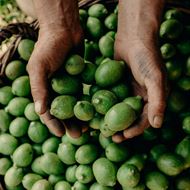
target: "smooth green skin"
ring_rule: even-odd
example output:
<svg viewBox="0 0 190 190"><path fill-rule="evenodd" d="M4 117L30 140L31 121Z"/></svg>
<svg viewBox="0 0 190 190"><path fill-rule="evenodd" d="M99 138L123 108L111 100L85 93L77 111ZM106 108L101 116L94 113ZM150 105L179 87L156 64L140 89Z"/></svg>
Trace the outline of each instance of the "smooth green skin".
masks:
<svg viewBox="0 0 190 190"><path fill-rule="evenodd" d="M98 159L93 163L92 169L93 167L93 171L96 181L100 184L104 186L109 186L113 187L116 183L116 168L114 164L106 158L103 157Z"/></svg>
<svg viewBox="0 0 190 190"><path fill-rule="evenodd" d="M27 143L23 144L18 147L17 148L14 152L12 157L13 161L14 164L19 167L25 167L29 166L33 159L33 152L32 145L31 145Z"/></svg>
<svg viewBox="0 0 190 190"><path fill-rule="evenodd" d="M65 180L65 178L63 174L61 175L51 175L53 174L49 175L48 180L51 184L52 185L54 185L60 181Z"/></svg>
<svg viewBox="0 0 190 190"><path fill-rule="evenodd" d="M178 87L184 91L189 91L190 89L190 77L183 77L181 78L180 78L177 84L178 84Z"/></svg>
<svg viewBox="0 0 190 190"><path fill-rule="evenodd" d="M116 31L117 29L117 21L118 19L117 14L113 13L110 14L110 15L105 18L104 23L106 27L110 30L112 30Z"/></svg>
<svg viewBox="0 0 190 190"><path fill-rule="evenodd" d="M116 132L109 129L107 124L105 122L103 118L102 121L100 123L100 131L104 137L109 137L116 133Z"/></svg>
<svg viewBox="0 0 190 190"><path fill-rule="evenodd" d="M53 190L53 188L51 184L49 184L51 183L44 179L40 179L42 180L38 180L38 181L33 184L35 185L33 185L31 190Z"/></svg>
<svg viewBox="0 0 190 190"><path fill-rule="evenodd" d="M91 101L97 112L101 114L105 115L112 106L116 104L118 100L117 99L116 95L112 92L108 90L99 90L93 94L92 99Z"/></svg>
<svg viewBox="0 0 190 190"><path fill-rule="evenodd" d="M89 190L89 187L85 184L81 183L78 181L77 181L73 184L72 189L73 190Z"/></svg>
<svg viewBox="0 0 190 190"><path fill-rule="evenodd" d="M71 185L66 181L59 181L59 182L55 184L54 189L55 190L71 190Z"/></svg>
<svg viewBox="0 0 190 190"><path fill-rule="evenodd" d="M183 138L181 142L178 143L180 144L177 144L175 151L177 154L183 157L185 161L185 165L184 166L185 168L189 168L190 166L190 137L188 136L184 138L184 140Z"/></svg>
<svg viewBox="0 0 190 190"><path fill-rule="evenodd" d="M106 147L105 152L105 154L108 159L113 162L121 162L126 160L129 156L129 151L127 147L121 144L111 143Z"/></svg>
<svg viewBox="0 0 190 190"><path fill-rule="evenodd" d="M71 144L75 145L80 146L88 142L89 138L89 133L87 132L83 133L82 134L80 137L76 138L71 137L67 132L66 134L68 138L68 140Z"/></svg>
<svg viewBox="0 0 190 190"><path fill-rule="evenodd" d="M144 184L140 183L136 186L134 187L122 187L122 190L145 190L146 188Z"/></svg>
<svg viewBox="0 0 190 190"><path fill-rule="evenodd" d="M134 122L136 118L136 114L134 110L127 104L123 102L115 104L113 107L112 106L106 114L104 119L105 123L110 130L115 131L119 131L123 130L127 128Z"/></svg>
<svg viewBox="0 0 190 190"><path fill-rule="evenodd" d="M42 155L42 145L37 143L36 143L32 145L34 152L35 156L39 156Z"/></svg>
<svg viewBox="0 0 190 190"><path fill-rule="evenodd" d="M153 146L150 151L150 156L149 156L151 160L152 161L156 162L159 157L166 152L167 152L167 149L165 145L163 144L158 144L154 146Z"/></svg>
<svg viewBox="0 0 190 190"><path fill-rule="evenodd" d="M104 28L103 30L103 25L99 19L97 18L92 17L88 17L86 26L87 28L88 33L93 37L91 38L98 39L102 36L103 32Z"/></svg>
<svg viewBox="0 0 190 190"><path fill-rule="evenodd" d="M36 183L37 181L42 179L43 178L39 175L34 173L29 173L25 175L22 180L22 183L25 189L26 187L27 190L31 190L33 185L34 185L35 181Z"/></svg>
<svg viewBox="0 0 190 190"><path fill-rule="evenodd" d="M13 167L9 168L5 175L4 180L4 181L7 186L14 187L20 184L21 183L24 176L24 172L22 168L19 168L15 166L11 166Z"/></svg>
<svg viewBox="0 0 190 190"><path fill-rule="evenodd" d="M90 86L89 92L90 96L92 96L98 91L102 89L101 87L96 85L91 85L93 86Z"/></svg>
<svg viewBox="0 0 190 190"><path fill-rule="evenodd" d="M184 167L184 161L182 156L181 158L181 156L174 153L165 153L161 155L158 159L156 163L159 170L161 171L165 174L169 176L175 176L179 174L183 171Z"/></svg>
<svg viewBox="0 0 190 190"><path fill-rule="evenodd" d="M12 98L13 100L14 95L13 95L11 86L3 86L5 87L1 87L0 90L0 104L5 105L7 105Z"/></svg>
<svg viewBox="0 0 190 190"><path fill-rule="evenodd" d="M86 101L78 101L74 107L74 113L77 118L82 121L88 121L92 119L94 115L94 111L95 113L93 105L90 102Z"/></svg>
<svg viewBox="0 0 190 190"><path fill-rule="evenodd" d="M98 66L90 62L86 62L85 65L85 67L82 73L81 74L82 82L86 84L90 84L94 83L95 79L95 74L97 67Z"/></svg>
<svg viewBox="0 0 190 190"><path fill-rule="evenodd" d="M105 35L101 37L99 41L99 47L101 54L105 57L113 58L114 52L114 39L111 37L107 35Z"/></svg>
<svg viewBox="0 0 190 190"><path fill-rule="evenodd" d="M114 188L113 187L103 186L99 184L96 182L91 185L89 190L114 190Z"/></svg>
<svg viewBox="0 0 190 190"><path fill-rule="evenodd" d="M18 145L18 140L16 138L9 134L3 133L5 134L1 134L0 137L0 153L4 155L10 155L14 152Z"/></svg>
<svg viewBox="0 0 190 190"><path fill-rule="evenodd" d="M58 151L57 149L57 154L60 160L67 165L71 165L75 163L76 163L75 155L76 151L76 147L72 144L68 142L69 143L63 143L59 144Z"/></svg>
<svg viewBox="0 0 190 190"><path fill-rule="evenodd" d="M83 164L80 165L77 167L75 175L77 180L82 183L85 184L89 183L93 181L94 177L92 169L93 168L89 165L81 165Z"/></svg>
<svg viewBox="0 0 190 190"><path fill-rule="evenodd" d="M29 121L24 117L17 117L10 123L9 130L10 134L14 136L15 137L21 137L25 135L26 134L27 134L28 129L29 125Z"/></svg>
<svg viewBox="0 0 190 190"><path fill-rule="evenodd" d="M185 74L188 76L190 76L190 57L188 57L188 58L185 65Z"/></svg>
<svg viewBox="0 0 190 190"><path fill-rule="evenodd" d="M96 146L93 144L87 144L80 146L77 150L75 156L76 161L80 164L89 164L96 160L98 156L98 150L97 146Z"/></svg>
<svg viewBox="0 0 190 190"><path fill-rule="evenodd" d="M164 15L164 18L168 20L170 19L174 19L181 20L183 17L183 13L180 11L176 9L170 9L166 11Z"/></svg>
<svg viewBox="0 0 190 190"><path fill-rule="evenodd" d="M91 102L91 96L86 94L83 94L80 98L81 101L86 101Z"/></svg>
<svg viewBox="0 0 190 190"><path fill-rule="evenodd" d="M158 136L157 131L153 128L148 128L146 129L145 129L142 135L143 139L143 140L148 141L153 141L158 138Z"/></svg>
<svg viewBox="0 0 190 190"><path fill-rule="evenodd" d="M75 183L77 180L75 175L77 167L79 166L76 165L71 165L73 166L68 166L65 173L65 177L67 181L71 183Z"/></svg>
<svg viewBox="0 0 190 190"><path fill-rule="evenodd" d="M190 40L184 40L186 41L182 41L178 42L177 47L178 51L182 54L185 55L189 55L190 51Z"/></svg>
<svg viewBox="0 0 190 190"><path fill-rule="evenodd" d="M77 101L77 100L74 96L66 95L62 95L57 97L56 97L51 104L51 106L50 113L54 116L59 119L63 119L61 120L72 118L74 116L74 112L73 109Z"/></svg>
<svg viewBox="0 0 190 190"><path fill-rule="evenodd" d="M116 32L114 31L109 31L105 34L108 36L109 36L115 40L115 38Z"/></svg>
<svg viewBox="0 0 190 190"><path fill-rule="evenodd" d="M38 115L35 111L34 103L32 102L33 103L29 103L26 107L24 113L25 117L30 121L34 121L39 120L39 116Z"/></svg>
<svg viewBox="0 0 190 190"><path fill-rule="evenodd" d="M107 149L106 148L109 144L113 142L111 137L105 137L101 132L99 135L99 142L103 149Z"/></svg>
<svg viewBox="0 0 190 190"><path fill-rule="evenodd" d="M100 129L100 124L103 117L101 117L103 116L98 113L95 113L94 117L88 122L90 128L91 127L93 129Z"/></svg>
<svg viewBox="0 0 190 190"><path fill-rule="evenodd" d="M11 80L15 80L15 79L24 74L25 74L26 70L26 63L25 65L22 61L18 60L13 60L15 61L11 61L10 64L9 62L5 69L5 74L7 78Z"/></svg>
<svg viewBox="0 0 190 190"><path fill-rule="evenodd" d="M96 56L95 61L95 63L97 66L101 64L101 63L105 58L102 56Z"/></svg>
<svg viewBox="0 0 190 190"><path fill-rule="evenodd" d="M0 109L0 117L1 115L0 124L0 134L2 132L3 133L7 131L8 131L10 123L11 123L11 118L9 114L5 112L6 111L2 109L1 111Z"/></svg>
<svg viewBox="0 0 190 190"><path fill-rule="evenodd" d="M17 96L21 97L25 97L30 95L31 90L29 89L31 89L30 86L29 76L22 76L17 78L13 81L12 86L12 93Z"/></svg>
<svg viewBox="0 0 190 190"><path fill-rule="evenodd" d="M124 99L123 102L124 102L130 106L131 106L132 109L135 110L135 111L137 114L141 112L143 107L142 98L141 96L135 96L133 97L129 97Z"/></svg>
<svg viewBox="0 0 190 190"><path fill-rule="evenodd" d="M184 118L182 124L182 128L185 132L185 133L190 135L190 116L188 116Z"/></svg>
<svg viewBox="0 0 190 190"><path fill-rule="evenodd" d="M42 145L42 151L44 154L48 152L52 152L57 153L58 148L60 143L61 143L61 139L56 137L51 137L47 139Z"/></svg>
<svg viewBox="0 0 190 190"><path fill-rule="evenodd" d="M136 166L131 164L126 164L126 163L122 165L121 165L117 172L117 179L120 184L124 187L134 187L139 183L140 179L140 173Z"/></svg>
<svg viewBox="0 0 190 190"><path fill-rule="evenodd" d="M0 175L5 175L7 171L12 165L12 163L10 159L5 157L6 158L0 158Z"/></svg>
<svg viewBox="0 0 190 190"><path fill-rule="evenodd" d="M88 17L88 15L87 11L83 9L79 9L79 17L82 28L85 29L86 27L86 21Z"/></svg>
<svg viewBox="0 0 190 190"><path fill-rule="evenodd" d="M129 88L126 84L122 83L120 83L116 85L111 88L110 91L111 91L117 96L118 100L122 101L126 98L128 97L130 92L129 93Z"/></svg>
<svg viewBox="0 0 190 190"><path fill-rule="evenodd" d="M89 16L98 18L102 18L106 16L108 14L108 10L106 8L103 4L98 3L96 4L95 4L91 6L90 7L88 10L88 12Z"/></svg>
<svg viewBox="0 0 190 190"><path fill-rule="evenodd" d="M24 115L24 111L26 107L30 102L31 101L27 98L23 97L16 97L14 98L10 101L5 109L5 111L9 113L14 116L19 117L17 116L22 116Z"/></svg>
<svg viewBox="0 0 190 190"><path fill-rule="evenodd" d="M65 70L66 70L68 74L73 75L77 75L81 73L84 69L85 68L85 64L84 59L79 55L75 54L73 55L72 55L66 60L65 65Z"/></svg>
<svg viewBox="0 0 190 190"><path fill-rule="evenodd" d="M50 175L52 174L55 175L59 175L64 173L65 171L65 167L64 165L59 158L57 154L49 152L47 153L46 153L42 156L41 161L41 167L44 172Z"/></svg>
<svg viewBox="0 0 190 190"><path fill-rule="evenodd" d="M35 143L41 143L45 141L48 137L49 134L48 131L47 127L39 121L34 121L30 123L28 130L28 135L31 140Z"/></svg>
<svg viewBox="0 0 190 190"><path fill-rule="evenodd" d="M51 83L52 89L59 94L64 95L74 95L76 94L81 90L82 86L82 85L77 77L71 76L67 74L60 74L62 75L57 75L52 78Z"/></svg>
<svg viewBox="0 0 190 190"><path fill-rule="evenodd" d="M181 176L177 178L175 182L177 183L175 183L176 185L175 186L176 190L188 190L190 186L190 177L188 176Z"/></svg>
<svg viewBox="0 0 190 190"><path fill-rule="evenodd" d="M6 190L25 190L23 186L22 185L21 183L20 185L19 185L12 187L6 185Z"/></svg>
<svg viewBox="0 0 190 190"><path fill-rule="evenodd" d="M101 87L107 87L113 85L114 85L122 78L124 70L124 67L123 62L112 60L108 59L110 60L106 60L99 65L95 73L95 78L97 85L99 85Z"/></svg>
<svg viewBox="0 0 190 190"><path fill-rule="evenodd" d="M61 139L61 142L65 143L69 142L68 138L66 134L64 134Z"/></svg>
<svg viewBox="0 0 190 190"><path fill-rule="evenodd" d="M176 49L173 44L167 43L166 43L162 45L160 49L161 50L161 54L163 59L168 59L173 57L176 53Z"/></svg>
<svg viewBox="0 0 190 190"><path fill-rule="evenodd" d="M178 20L174 19L169 19L171 20L167 20L163 22L162 23L160 27L160 37L166 39L171 40L175 39L179 37L182 31L183 27L182 22L181 24Z"/></svg>
<svg viewBox="0 0 190 190"><path fill-rule="evenodd" d="M48 175L42 170L42 166L41 161L42 156L39 157L36 157L32 163L31 166L32 171L37 174L44 176Z"/></svg>
<svg viewBox="0 0 190 190"><path fill-rule="evenodd" d="M20 56L20 57L26 61L28 61L31 55L34 48L35 42L29 39L25 39L21 40L19 44L17 49Z"/></svg>

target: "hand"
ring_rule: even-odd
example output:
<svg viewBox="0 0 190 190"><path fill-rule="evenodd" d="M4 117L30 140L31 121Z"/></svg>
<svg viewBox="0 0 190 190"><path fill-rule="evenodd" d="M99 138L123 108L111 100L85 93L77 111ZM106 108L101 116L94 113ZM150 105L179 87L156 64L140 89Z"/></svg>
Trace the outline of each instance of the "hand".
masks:
<svg viewBox="0 0 190 190"><path fill-rule="evenodd" d="M161 127L163 120L166 101L166 82L165 73L159 51L157 32L159 28L159 21L158 17L154 18L156 14L151 10L156 8L155 2L153 6L149 4L151 11L150 9L149 13L153 12L147 19L145 15L140 11L130 13L130 5L132 6L136 2L131 2L127 5L128 9L124 11L124 9L121 0L119 7L119 21L118 30L115 43L115 59L120 60L124 60L128 65L134 78L133 86L134 88L134 95L141 95L145 102L144 108L142 114L139 119L134 125L120 133L114 135L112 139L116 142L121 142L129 138L134 137L143 133L144 129L148 128L150 125L155 128ZM123 12L129 12L124 18ZM141 10L141 8L137 6L137 10ZM127 18L128 15L131 18Z"/></svg>

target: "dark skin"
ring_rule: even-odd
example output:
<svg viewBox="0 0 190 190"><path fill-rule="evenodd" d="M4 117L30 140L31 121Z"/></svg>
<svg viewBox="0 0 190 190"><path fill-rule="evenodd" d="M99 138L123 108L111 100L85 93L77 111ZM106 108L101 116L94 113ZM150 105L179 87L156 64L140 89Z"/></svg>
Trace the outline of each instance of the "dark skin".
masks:
<svg viewBox="0 0 190 190"><path fill-rule="evenodd" d="M113 136L113 140L116 142L121 142L127 139L141 134L144 130L150 126L157 128L161 127L163 120L164 111L165 107L166 93L165 77L158 48L157 37L161 17L164 4L164 0L132 0L119 0L118 29L115 42L115 59L125 61L130 69L134 79L133 81L134 93L143 96L145 103L142 115L135 125ZM86 130L86 127L81 127L80 131L75 128L69 126L50 115L48 105L48 85L47 80L63 63L69 51L80 46L81 42L83 39L83 33L79 21L78 6L76 0L56 0L52 2L51 0L42 0L40 1L34 0L35 9L36 11L40 26L39 37L34 50L27 67L29 73L31 86L36 110L47 126L56 136L62 136L66 129L72 136L78 136L81 132Z"/></svg>

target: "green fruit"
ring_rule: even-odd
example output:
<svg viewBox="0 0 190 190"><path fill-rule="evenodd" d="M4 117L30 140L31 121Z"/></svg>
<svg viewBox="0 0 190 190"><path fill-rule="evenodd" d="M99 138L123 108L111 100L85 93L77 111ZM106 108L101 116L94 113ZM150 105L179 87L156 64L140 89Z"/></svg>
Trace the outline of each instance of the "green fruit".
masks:
<svg viewBox="0 0 190 190"><path fill-rule="evenodd" d="M184 161L182 157L176 154L172 153L166 153L162 154L158 159L157 162L157 166L161 172L162 171L165 174L169 176L175 176L181 173L184 168Z"/></svg>
<svg viewBox="0 0 190 190"><path fill-rule="evenodd" d="M88 126L94 129L99 129L100 128L100 124L102 119L102 115L101 115L97 113L95 113L94 117L90 120L88 124L90 125Z"/></svg>
<svg viewBox="0 0 190 190"><path fill-rule="evenodd" d="M30 123L28 130L28 135L31 140L36 143L40 143L44 142L47 138L49 133L48 134L48 130L47 127L40 122L38 121L34 121Z"/></svg>
<svg viewBox="0 0 190 190"><path fill-rule="evenodd" d="M181 77L183 78L179 79L178 83L177 83L179 88L185 91L189 91L190 89L190 77Z"/></svg>
<svg viewBox="0 0 190 190"><path fill-rule="evenodd" d="M29 77L27 76L22 76L18 78L13 81L12 86L12 93L17 96L23 97L25 96L29 96L30 94L30 84Z"/></svg>
<svg viewBox="0 0 190 190"><path fill-rule="evenodd" d="M75 163L76 162L75 155L76 151L76 147L72 144L68 142L69 143L61 143L58 148L57 153L58 156L60 160L64 163L68 165L71 165Z"/></svg>
<svg viewBox="0 0 190 190"><path fill-rule="evenodd" d="M95 58L96 52L97 54L97 49L95 49L95 45L94 47L95 42L87 40L88 39L85 39L84 48L84 59L86 62L91 61L93 61Z"/></svg>
<svg viewBox="0 0 190 190"><path fill-rule="evenodd" d="M50 175L50 174L59 175L64 173L65 172L65 168L64 165L59 158L55 153L47 152L49 153L45 153L41 158L41 167L44 172Z"/></svg>
<svg viewBox="0 0 190 190"><path fill-rule="evenodd" d="M109 36L115 40L115 38L116 32L112 31L110 31L105 34L108 36Z"/></svg>
<svg viewBox="0 0 190 190"><path fill-rule="evenodd" d="M77 180L82 183L85 184L92 182L92 181L94 178L93 172L91 166L87 165L82 165L82 164L77 167L75 175Z"/></svg>
<svg viewBox="0 0 190 190"><path fill-rule="evenodd" d="M95 63L97 66L101 64L101 63L105 58L102 56L96 56L95 59Z"/></svg>
<svg viewBox="0 0 190 190"><path fill-rule="evenodd" d="M176 54L176 50L174 46L175 45L173 45L169 43L166 43L162 45L160 49L161 50L161 54L163 59L167 59L171 58Z"/></svg>
<svg viewBox="0 0 190 190"><path fill-rule="evenodd" d="M79 17L82 28L85 29L86 27L86 21L88 17L88 14L86 10L80 8L79 11Z"/></svg>
<svg viewBox="0 0 190 190"><path fill-rule="evenodd" d="M72 75L76 75L80 74L84 69L85 65L84 59L79 55L76 54L72 55L66 60L65 64L65 68L68 73L68 74Z"/></svg>
<svg viewBox="0 0 190 190"><path fill-rule="evenodd" d="M12 187L5 185L6 186L6 190L25 190L23 186L21 185L23 184L19 184L19 185Z"/></svg>
<svg viewBox="0 0 190 190"><path fill-rule="evenodd" d="M34 103L29 103L26 107L24 111L24 114L26 118L30 121L34 121L39 120L39 117L37 113L35 112L35 108Z"/></svg>
<svg viewBox="0 0 190 190"><path fill-rule="evenodd" d="M165 21L161 24L160 29L160 37L163 38L171 40L175 39L179 37L182 31L183 27L183 26L178 20L174 19L170 19Z"/></svg>
<svg viewBox="0 0 190 190"><path fill-rule="evenodd" d="M190 40L184 40L186 41L182 41L178 42L177 47L178 51L183 55L189 55L190 51Z"/></svg>
<svg viewBox="0 0 190 190"><path fill-rule="evenodd" d="M124 161L128 158L129 154L129 151L127 147L121 144L111 143L106 147L105 152L105 154L108 159L113 162L120 162Z"/></svg>
<svg viewBox="0 0 190 190"><path fill-rule="evenodd" d="M39 180L43 179L42 178L40 175L33 173L29 173L25 175L22 180L22 183L25 189L30 190L32 189L32 187L36 181L37 182Z"/></svg>
<svg viewBox="0 0 190 190"><path fill-rule="evenodd" d="M17 117L10 123L9 130L10 134L16 137L21 137L25 135L26 134L27 134L28 129L29 125L29 121L24 117Z"/></svg>
<svg viewBox="0 0 190 190"><path fill-rule="evenodd" d="M15 166L14 166L10 168L9 168L5 175L4 180L4 181L7 186L14 187L20 184L21 183L24 176L24 173L22 168L19 168Z"/></svg>
<svg viewBox="0 0 190 190"><path fill-rule="evenodd" d="M73 112L74 105L75 105L77 101L75 97L68 95L61 95L63 96L59 96L55 98L51 104L51 106L50 113L59 119L63 120L66 119L72 118L74 115L74 110Z"/></svg>
<svg viewBox="0 0 190 190"><path fill-rule="evenodd" d="M24 111L26 107L30 101L28 98L20 97L16 97L14 98L10 101L5 109L5 111L9 113L14 116L19 117L17 116L22 116L24 115Z"/></svg>
<svg viewBox="0 0 190 190"><path fill-rule="evenodd" d="M182 128L183 129L185 133L190 134L190 116L188 116L183 119Z"/></svg>
<svg viewBox="0 0 190 190"><path fill-rule="evenodd" d="M14 152L13 155L12 160L13 158L13 162L16 166L20 167L24 167L29 166L33 159L33 150L31 145L27 143L26 143L24 144L23 144L18 147L17 148Z"/></svg>
<svg viewBox="0 0 190 190"><path fill-rule="evenodd" d="M143 183L139 183L137 186L133 187L122 187L122 190L145 190L145 185Z"/></svg>
<svg viewBox="0 0 190 190"><path fill-rule="evenodd" d="M88 9L88 12L89 16L98 18L102 18L106 16L108 14L108 10L106 8L103 4L98 3L93 5Z"/></svg>
<svg viewBox="0 0 190 190"><path fill-rule="evenodd" d="M177 154L184 158L185 163L184 166L186 168L190 168L190 137L188 136L186 137L179 142L179 144L177 144L175 151Z"/></svg>
<svg viewBox="0 0 190 190"><path fill-rule="evenodd" d="M61 142L65 143L69 142L68 138L66 134L64 134L61 139Z"/></svg>
<svg viewBox="0 0 190 190"><path fill-rule="evenodd" d="M75 175L77 167L79 166L76 165L71 165L73 166L68 166L65 173L65 177L67 181L71 183L75 183L77 180Z"/></svg>
<svg viewBox="0 0 190 190"><path fill-rule="evenodd" d="M65 180L65 179L64 175L60 174L62 175L55 175L51 174L50 176L49 174L48 180L50 183L50 184L54 186L54 185L60 181Z"/></svg>
<svg viewBox="0 0 190 190"><path fill-rule="evenodd" d="M50 183L46 180L44 179L40 179L42 180L38 180L38 181L33 184L35 185L33 185L31 190L53 190L53 188Z"/></svg>
<svg viewBox="0 0 190 190"><path fill-rule="evenodd" d="M42 145L37 143L36 143L32 145L34 153L35 156L39 156L43 154L42 149Z"/></svg>
<svg viewBox="0 0 190 190"><path fill-rule="evenodd" d="M81 101L84 101L91 102L91 96L86 94L83 94L80 98Z"/></svg>
<svg viewBox="0 0 190 190"><path fill-rule="evenodd" d="M31 166L32 171L37 174L44 176L46 176L46 173L42 170L42 166L41 161L42 156L36 158L35 159L32 163Z"/></svg>
<svg viewBox="0 0 190 190"><path fill-rule="evenodd" d="M135 111L127 104L123 102L115 104L113 107L112 106L106 114L104 119L105 123L108 127L110 130L115 131L120 131L126 129L128 127L135 121L136 117Z"/></svg>
<svg viewBox="0 0 190 190"><path fill-rule="evenodd" d="M160 140L164 141L165 142L171 142L175 140L177 136L177 134L175 130L172 129L174 128L170 125L165 125L167 126L163 126L160 131Z"/></svg>
<svg viewBox="0 0 190 190"><path fill-rule="evenodd" d="M145 129L142 135L143 140L148 141L155 141L153 140L157 139L158 135L156 129L152 128L148 128L146 129Z"/></svg>
<svg viewBox="0 0 190 190"><path fill-rule="evenodd" d="M104 90L100 90L95 93L94 94L92 97L92 103L98 113L103 114L103 115L107 113L108 111L113 105L117 103L117 98L114 93L110 92L112 91Z"/></svg>
<svg viewBox="0 0 190 190"><path fill-rule="evenodd" d="M92 95L94 94L98 91L101 90L101 87L96 85L91 85L93 86L90 86L89 92L90 96L94 96Z"/></svg>
<svg viewBox="0 0 190 190"><path fill-rule="evenodd" d="M99 184L96 182L94 182L90 187L90 189L88 190L114 190L113 187L103 186Z"/></svg>
<svg viewBox="0 0 190 190"><path fill-rule="evenodd" d="M0 104L5 105L7 105L11 99L13 99L14 96L12 92L12 88L9 86L3 86L5 87L1 87L0 90Z"/></svg>
<svg viewBox="0 0 190 190"><path fill-rule="evenodd" d="M142 97L140 96L135 96L133 97L129 97L123 100L123 102L124 102L130 106L131 106L132 109L135 110L135 111L137 114L141 112L143 107L142 101Z"/></svg>
<svg viewBox="0 0 190 190"><path fill-rule="evenodd" d="M77 150L75 156L76 161L80 164L89 164L96 160L98 156L98 149L95 145L91 144L87 144L80 146Z"/></svg>
<svg viewBox="0 0 190 190"><path fill-rule="evenodd" d="M103 118L102 121L100 123L100 131L104 137L109 137L115 134L116 132L109 129L107 124L105 122Z"/></svg>
<svg viewBox="0 0 190 190"><path fill-rule="evenodd" d="M117 21L118 19L117 14L113 13L112 13L108 16L107 16L104 22L105 26L110 30L112 30L116 31L117 29Z"/></svg>
<svg viewBox="0 0 190 190"><path fill-rule="evenodd" d="M31 55L34 48L35 42L29 39L25 39L21 40L18 46L18 52L21 58L25 60L26 61L28 61Z"/></svg>
<svg viewBox="0 0 190 190"><path fill-rule="evenodd" d="M87 26L87 30L90 35L95 39L99 39L103 34L103 25L99 19L98 18L90 17L92 16L88 17L87 21L87 25L85 26Z"/></svg>
<svg viewBox="0 0 190 190"><path fill-rule="evenodd" d="M85 67L82 73L81 72L81 76L83 83L87 84L91 84L94 83L95 79L95 74L97 67L96 65L90 62L86 62L85 65Z"/></svg>
<svg viewBox="0 0 190 190"><path fill-rule="evenodd" d="M59 182L55 184L54 189L55 190L71 190L71 185L66 181L59 181Z"/></svg>
<svg viewBox="0 0 190 190"><path fill-rule="evenodd" d="M61 142L60 138L55 137L51 137L47 139L42 145L42 151L44 154L48 152L52 152L57 153L57 152L59 145Z"/></svg>
<svg viewBox="0 0 190 190"><path fill-rule="evenodd" d="M18 60L14 60L16 61L12 61L9 63L8 64L5 69L5 74L7 78L11 80L15 80L18 77L24 74L25 74L26 70L26 63L25 65L22 61Z"/></svg>
<svg viewBox="0 0 190 190"><path fill-rule="evenodd" d="M124 70L124 66L123 62L119 61L111 60L107 60L99 65L95 73L95 78L97 85L101 86L102 87L107 87L115 84L122 78Z"/></svg>
<svg viewBox="0 0 190 190"><path fill-rule="evenodd" d="M4 155L10 155L14 152L18 145L18 140L16 138L9 134L3 133L5 134L0 134L0 153Z"/></svg>
<svg viewBox="0 0 190 190"><path fill-rule="evenodd" d="M153 172L148 172L150 173L146 174L146 186L151 190L167 190L169 185L169 182L165 175L164 175L161 173L157 171L151 171Z"/></svg>
<svg viewBox="0 0 190 190"><path fill-rule="evenodd" d="M72 189L73 190L89 190L88 186L85 184L81 183L78 181L77 181L73 184Z"/></svg>
<svg viewBox="0 0 190 190"><path fill-rule="evenodd" d="M12 163L10 159L5 157L6 158L0 158L0 175L5 175L8 170L12 165Z"/></svg>
<svg viewBox="0 0 190 190"><path fill-rule="evenodd" d="M174 19L181 20L183 17L183 13L180 11L176 9L170 9L166 11L164 15L164 18L168 20L170 19Z"/></svg>
<svg viewBox="0 0 190 190"><path fill-rule="evenodd" d="M101 132L99 135L99 142L103 149L106 149L107 146L113 142L111 137L105 137Z"/></svg>
<svg viewBox="0 0 190 190"><path fill-rule="evenodd" d="M76 117L80 120L84 121L88 121L92 119L94 115L94 108L92 104L90 102L86 101L78 101L74 107L74 113Z"/></svg>
<svg viewBox="0 0 190 190"><path fill-rule="evenodd" d="M131 164L124 164L122 165L121 165L117 172L117 179L120 184L124 187L134 187L139 183L140 179L140 173L136 166L135 166Z"/></svg>
<svg viewBox="0 0 190 190"><path fill-rule="evenodd" d="M1 115L0 124L0 134L2 131L2 133L6 132L9 128L9 126L11 122L11 118L9 114L7 113L2 109L1 111L0 109L0 117Z"/></svg>
<svg viewBox="0 0 190 190"><path fill-rule="evenodd" d="M181 176L177 178L175 182L176 182L176 187L175 185L176 190L188 190L190 186L190 177L188 176Z"/></svg>
<svg viewBox="0 0 190 190"><path fill-rule="evenodd" d="M96 181L100 184L104 186L109 186L113 187L116 183L116 168L114 164L112 162L105 158L100 158L96 160L93 164L93 171Z"/></svg>
<svg viewBox="0 0 190 190"><path fill-rule="evenodd" d="M163 144L158 144L154 146L153 146L150 151L150 159L155 162L157 161L160 156L166 152L167 152L167 149L165 145Z"/></svg>
<svg viewBox="0 0 190 190"><path fill-rule="evenodd" d="M99 47L101 54L105 57L107 57L112 58L114 54L114 39L111 37L107 35L105 35L101 37L99 41Z"/></svg>

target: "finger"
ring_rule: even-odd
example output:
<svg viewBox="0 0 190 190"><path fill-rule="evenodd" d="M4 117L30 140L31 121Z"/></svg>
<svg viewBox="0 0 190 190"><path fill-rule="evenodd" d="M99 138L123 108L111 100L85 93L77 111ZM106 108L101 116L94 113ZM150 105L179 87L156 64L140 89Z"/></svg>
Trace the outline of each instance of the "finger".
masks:
<svg viewBox="0 0 190 190"><path fill-rule="evenodd" d="M64 135L65 131L64 126L55 118L51 115L49 110L46 111L46 112L40 115L40 117L44 123L45 123L48 128L54 135L58 137L62 137Z"/></svg>
<svg viewBox="0 0 190 190"><path fill-rule="evenodd" d="M149 80L145 80L145 85L147 89L148 101L148 118L150 123L152 127L156 128L160 128L163 122L165 106L166 106L166 87L163 75L160 70L157 74L155 71L155 75L154 80L148 79Z"/></svg>
<svg viewBox="0 0 190 190"><path fill-rule="evenodd" d="M148 129L146 128L150 127L149 120L148 122L147 110L147 106L146 104L143 110L143 113L141 115L139 119L134 125L129 128L128 128L123 131L123 134L126 139L129 139L139 135L143 133L145 129Z"/></svg>
<svg viewBox="0 0 190 190"><path fill-rule="evenodd" d="M115 134L112 136L112 141L116 143L120 143L126 140L126 139L121 132L119 134L119 132Z"/></svg>

